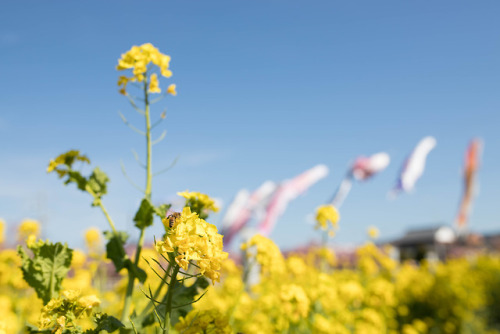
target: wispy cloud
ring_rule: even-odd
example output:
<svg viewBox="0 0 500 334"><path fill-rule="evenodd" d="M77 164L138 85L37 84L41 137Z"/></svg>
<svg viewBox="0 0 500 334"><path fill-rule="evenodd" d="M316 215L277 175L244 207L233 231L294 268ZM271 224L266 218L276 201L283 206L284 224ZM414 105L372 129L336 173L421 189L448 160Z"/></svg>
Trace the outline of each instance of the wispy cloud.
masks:
<svg viewBox="0 0 500 334"><path fill-rule="evenodd" d="M197 167L212 163L223 159L229 156L229 151L219 150L204 150L206 151L194 152L179 156L179 163L192 167Z"/></svg>

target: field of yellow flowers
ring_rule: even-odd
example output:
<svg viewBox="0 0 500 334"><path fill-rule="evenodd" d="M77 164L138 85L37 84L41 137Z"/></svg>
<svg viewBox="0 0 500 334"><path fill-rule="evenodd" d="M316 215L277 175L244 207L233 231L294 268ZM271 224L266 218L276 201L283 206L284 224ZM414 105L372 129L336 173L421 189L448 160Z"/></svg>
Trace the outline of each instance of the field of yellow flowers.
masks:
<svg viewBox="0 0 500 334"><path fill-rule="evenodd" d="M166 117L162 113L157 121L152 122L152 106L166 97L176 95L176 85L171 83L165 88L160 81L170 79L169 57L150 44L133 47L119 58L117 69L123 73L118 79L119 91L144 119L144 131L133 128L144 136L147 148L145 160L146 181L141 202L134 217L139 240L135 246L129 245L127 233L118 230L104 203L109 179L98 166L85 176L78 166L91 164L90 159L76 150L65 152L49 162L47 172L57 175L63 182L87 194L93 207L101 211L109 226L108 232L89 227L85 235L86 250L72 250L65 243L39 239L41 226L36 220L24 220L17 228L17 250L4 246L7 222L0 220L0 334L23 333L211 333L467 333L500 333L500 256L492 254L449 260L444 263L398 263L390 257L390 249L379 248L371 241L357 249L356 264L339 263L334 252L325 247L312 248L306 253L290 253L285 257L273 241L257 234L241 245L242 257L230 257L223 249L224 238L210 221L210 214L218 210L214 201L206 194L185 191L177 194L185 199L184 208L179 212L172 211L169 204L153 205L151 197L153 187L152 158L152 128ZM332 236L340 215L333 206L323 205L316 211L317 228ZM156 219L162 221L165 234L157 236L151 248L146 246L144 234ZM136 98L128 92L133 87L142 98Z"/></svg>

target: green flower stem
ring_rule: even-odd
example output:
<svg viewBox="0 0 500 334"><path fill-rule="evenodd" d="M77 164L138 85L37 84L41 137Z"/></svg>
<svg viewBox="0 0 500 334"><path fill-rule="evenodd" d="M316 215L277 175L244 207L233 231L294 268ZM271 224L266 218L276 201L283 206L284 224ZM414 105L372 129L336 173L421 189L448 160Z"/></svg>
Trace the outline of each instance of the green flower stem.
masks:
<svg viewBox="0 0 500 334"><path fill-rule="evenodd" d="M179 265L175 264L172 275L171 275L167 292L166 301L166 305L163 326L163 334L168 334L170 330L171 316L171 311L173 292L175 285L177 281L177 275L180 269Z"/></svg>
<svg viewBox="0 0 500 334"><path fill-rule="evenodd" d="M89 186L87 185L85 188L88 193L93 196L96 204L98 205L105 216L114 234L117 234L117 231L114 223L107 210L102 202L100 198L97 197L97 196Z"/></svg>
<svg viewBox="0 0 500 334"><path fill-rule="evenodd" d="M145 107L146 131L146 139L147 153L146 166L147 174L146 178L145 197L149 200L151 200L153 174L152 173L152 150L151 129L150 108L149 97L147 89L148 89L147 81L145 81L144 89L145 103Z"/></svg>
<svg viewBox="0 0 500 334"><path fill-rule="evenodd" d="M135 280L135 276L133 272L129 269L128 276L128 281L122 314L122 322L126 321L129 318L129 314L132 300L133 291ZM137 268L140 258L140 254L143 246L144 240L144 229L141 229L139 240L137 245L134 263Z"/></svg>
<svg viewBox="0 0 500 334"><path fill-rule="evenodd" d="M149 200L151 200L153 172L152 171L152 148L151 131L150 108L148 89L148 82L146 78L144 81L144 99L145 105L144 114L146 122L146 144L147 148L146 171L146 185L144 193L145 197ZM122 322L126 321L129 316L135 279L135 275L129 270L129 275L123 310L122 311ZM140 236L136 247L135 264L137 267L139 262L144 242L144 232L145 228L140 229Z"/></svg>

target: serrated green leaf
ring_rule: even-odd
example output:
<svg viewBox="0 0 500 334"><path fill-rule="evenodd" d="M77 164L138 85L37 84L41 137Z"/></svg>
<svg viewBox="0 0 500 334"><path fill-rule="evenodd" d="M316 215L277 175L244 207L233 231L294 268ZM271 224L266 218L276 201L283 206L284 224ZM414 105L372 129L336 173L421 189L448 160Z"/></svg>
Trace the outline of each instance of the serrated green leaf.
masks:
<svg viewBox="0 0 500 334"><path fill-rule="evenodd" d="M32 259L22 246L18 246L18 253L22 261L21 268L24 280L35 290L39 298L46 304L54 297L56 293L60 291L62 281L66 276L70 268L73 250L68 247L67 244L44 242L41 241L30 248L33 253Z"/></svg>
<svg viewBox="0 0 500 334"><path fill-rule="evenodd" d="M105 194L107 193L107 184L109 181L107 174L102 171L99 167L96 167L93 171L91 175L89 177L87 183L90 188L96 196L96 197L100 198Z"/></svg>
<svg viewBox="0 0 500 334"><path fill-rule="evenodd" d="M79 171L70 170L66 173L68 177L65 181L64 184L66 185L70 183L74 183L76 184L78 189L85 191L86 189L87 182L88 182L86 178L81 175Z"/></svg>
<svg viewBox="0 0 500 334"><path fill-rule="evenodd" d="M143 229L153 224L153 220L154 208L150 201L148 199L144 198L141 202L140 206L134 218L135 226L139 228L139 229Z"/></svg>
<svg viewBox="0 0 500 334"><path fill-rule="evenodd" d="M131 261L126 252L124 247L129 236L126 232L122 231L115 233L107 231L103 233L108 240L106 247L106 254L108 259L110 259L113 263L117 272L125 268L133 275L138 278L142 284L146 280L147 276L146 272L137 266Z"/></svg>
<svg viewBox="0 0 500 334"><path fill-rule="evenodd" d="M118 272L125 267L125 262L128 258L124 248L125 244L129 237L127 233L123 231L120 231L116 233L105 231L104 234L108 241L106 245L106 254L107 258L111 260L115 266L116 272Z"/></svg>
<svg viewBox="0 0 500 334"><path fill-rule="evenodd" d="M116 318L112 316L110 316L104 313L99 313L94 315L94 321L96 322L97 326L93 333L98 333L101 331L105 331L109 333L111 333L121 328L125 327L123 323L121 322Z"/></svg>

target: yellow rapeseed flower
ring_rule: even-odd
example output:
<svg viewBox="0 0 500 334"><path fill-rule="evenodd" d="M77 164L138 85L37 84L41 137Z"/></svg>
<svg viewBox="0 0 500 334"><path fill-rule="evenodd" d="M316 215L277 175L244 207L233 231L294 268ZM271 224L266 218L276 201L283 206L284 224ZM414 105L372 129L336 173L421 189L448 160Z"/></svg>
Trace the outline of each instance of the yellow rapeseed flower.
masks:
<svg viewBox="0 0 500 334"><path fill-rule="evenodd" d="M376 239L379 235L379 231L376 227L372 226L368 228L367 232L368 236L372 239Z"/></svg>
<svg viewBox="0 0 500 334"><path fill-rule="evenodd" d="M317 209L316 214L316 228L319 228L323 230L329 230L329 235L333 237L338 222L340 218L339 214L336 208L332 205L322 205ZM329 224L327 224L330 223L330 227Z"/></svg>
<svg viewBox="0 0 500 334"><path fill-rule="evenodd" d="M167 93L172 95L175 96L177 95L176 88L176 84L172 84L170 85L169 85L167 89Z"/></svg>
<svg viewBox="0 0 500 334"><path fill-rule="evenodd" d="M260 266L260 269L263 274L271 273L272 274L276 273L277 274L284 272L285 268L285 261L277 245L272 240L261 235L257 234L252 237L249 241L241 245L241 249L245 251L247 258L254 257L257 262Z"/></svg>
<svg viewBox="0 0 500 334"><path fill-rule="evenodd" d="M233 333L227 317L217 310L196 310L196 309L189 312L185 317L181 317L175 327L175 328L179 333L190 334L206 333L221 334L228 334Z"/></svg>
<svg viewBox="0 0 500 334"><path fill-rule="evenodd" d="M219 208L216 205L214 200L207 195L199 192L190 192L187 190L183 192L178 192L177 195L185 198L186 202L185 206L188 206L194 211L201 215L209 211L218 212Z"/></svg>
<svg viewBox="0 0 500 334"><path fill-rule="evenodd" d="M38 221L31 219L26 219L21 222L21 223L18 228L18 236L20 240L21 240L25 239L31 235L39 236L40 232L40 224Z"/></svg>
<svg viewBox="0 0 500 334"><path fill-rule="evenodd" d="M156 65L159 69L162 76L167 77L171 77L172 73L169 69L170 56L163 54L155 47L150 43L146 43L140 46L133 46L130 50L123 54L119 60L116 69L120 71L131 69L133 76L129 77L125 76L120 76L118 82L118 86L121 86L120 93L126 95L126 87L128 82L143 82L146 78L148 67L151 64ZM158 79L156 74L151 74L149 92L156 93L160 92L156 81L156 87L154 81ZM156 79L152 78L156 75Z"/></svg>
<svg viewBox="0 0 500 334"><path fill-rule="evenodd" d="M95 250L95 248L99 247L101 243L101 233L98 228L92 227L88 229L87 229L85 233L85 239L87 247L91 250Z"/></svg>
<svg viewBox="0 0 500 334"><path fill-rule="evenodd" d="M6 224L4 220L0 218L0 244L2 244L5 240L5 230Z"/></svg>
<svg viewBox="0 0 500 334"><path fill-rule="evenodd" d="M156 73L153 73L150 78L149 89L148 87L148 92L153 93L161 93L161 89L159 87L159 82L158 77Z"/></svg>
<svg viewBox="0 0 500 334"><path fill-rule="evenodd" d="M214 225L208 223L199 217L197 213L191 211L190 207L185 207L180 215L178 215L170 228L170 218L165 218L163 222L166 228L166 234L163 241L158 241L155 246L157 251L162 254L169 253L173 253L177 264L186 271L190 261L195 261L201 274L211 279L213 282L220 281L220 275L221 261L228 257L228 253L223 252L223 248L222 235L218 234L217 229Z"/></svg>

